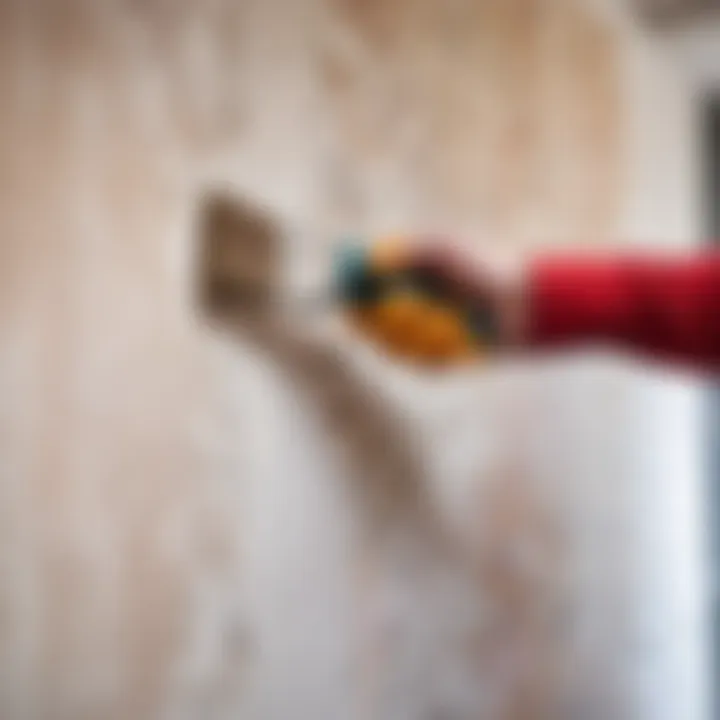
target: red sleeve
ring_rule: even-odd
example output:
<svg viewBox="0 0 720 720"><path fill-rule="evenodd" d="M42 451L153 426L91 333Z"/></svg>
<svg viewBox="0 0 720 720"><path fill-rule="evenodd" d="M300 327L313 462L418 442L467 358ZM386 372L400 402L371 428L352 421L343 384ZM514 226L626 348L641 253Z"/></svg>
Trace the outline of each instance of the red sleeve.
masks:
<svg viewBox="0 0 720 720"><path fill-rule="evenodd" d="M529 281L529 329L531 345L541 347L601 343L619 345L662 358L679 360L710 369L720 369L720 254L676 260L637 258L596 259L560 258L542 260L531 265Z"/></svg>

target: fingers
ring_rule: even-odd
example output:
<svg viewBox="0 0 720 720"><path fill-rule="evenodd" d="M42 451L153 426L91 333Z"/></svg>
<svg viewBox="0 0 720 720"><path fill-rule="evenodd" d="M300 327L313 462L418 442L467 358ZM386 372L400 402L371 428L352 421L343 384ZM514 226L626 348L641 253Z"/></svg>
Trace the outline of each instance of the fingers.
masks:
<svg viewBox="0 0 720 720"><path fill-rule="evenodd" d="M454 296L462 299L484 303L493 302L498 289L491 267L480 258L474 257L465 249L453 241L435 237L423 238L412 247L412 251L409 255L409 262L412 266L430 273L447 287L448 291Z"/></svg>

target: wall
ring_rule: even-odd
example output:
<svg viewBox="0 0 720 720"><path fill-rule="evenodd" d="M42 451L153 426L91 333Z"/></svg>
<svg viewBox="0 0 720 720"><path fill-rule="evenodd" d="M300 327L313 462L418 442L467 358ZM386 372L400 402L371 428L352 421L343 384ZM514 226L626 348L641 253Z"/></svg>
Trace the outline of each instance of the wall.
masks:
<svg viewBox="0 0 720 720"><path fill-rule="evenodd" d="M97 719L226 717L575 719L660 717L642 696L643 682L665 677L632 650L647 589L642 545L663 535L655 524L637 533L638 506L655 492L633 465L628 400L633 371L593 361L567 367L498 369L437 381L415 377L328 333L339 349L328 354L325 329L263 328L237 316L224 331L197 316L193 279L199 249L196 221L204 190L217 185L267 207L279 228L284 278L295 287L316 273L337 233L437 227L508 247L652 233L671 219L679 236L691 221L684 193L663 195L663 217L656 213L657 155L634 155L648 129L641 113L661 116L679 149L685 146L684 96L624 12L610 4L513 0L502 2L215 2L182 4L37 0L2 4L0 160L2 242L0 246L1 434L0 709L3 718ZM670 640L652 652L672 664L682 651L700 657L686 625L661 623ZM677 718L699 717L692 678L678 692ZM327 431L339 411L357 418L339 444ZM674 583L680 562L651 570L665 585ZM651 76L663 90L662 100L640 94ZM319 363L341 398L316 378Z"/></svg>

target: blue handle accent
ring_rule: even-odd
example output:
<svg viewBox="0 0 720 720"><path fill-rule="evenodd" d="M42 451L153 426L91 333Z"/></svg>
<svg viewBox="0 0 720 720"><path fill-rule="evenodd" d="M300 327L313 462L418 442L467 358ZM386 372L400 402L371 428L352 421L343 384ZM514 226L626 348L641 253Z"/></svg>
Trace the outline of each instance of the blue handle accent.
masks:
<svg viewBox="0 0 720 720"><path fill-rule="evenodd" d="M369 303L378 301L382 295L383 288L382 278L372 271L369 261L368 252L362 245L348 245L338 250L335 260L336 291L342 301L350 304Z"/></svg>

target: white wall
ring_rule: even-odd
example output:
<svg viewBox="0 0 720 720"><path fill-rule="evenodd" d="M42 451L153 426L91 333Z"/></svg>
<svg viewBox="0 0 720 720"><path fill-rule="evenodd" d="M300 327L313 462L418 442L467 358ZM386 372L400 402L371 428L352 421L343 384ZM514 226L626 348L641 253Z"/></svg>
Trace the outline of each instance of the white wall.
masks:
<svg viewBox="0 0 720 720"><path fill-rule="evenodd" d="M699 630L695 613L694 475L688 423L651 427L687 404L684 389L636 391L629 371L595 362L534 371L482 369L447 382L422 379L359 352L312 382L298 380L296 356L240 338L225 342L194 316L188 275L194 258L192 212L210 177L267 205L286 228L287 262L323 257L336 231L438 225L505 244L623 233L676 240L691 235L686 92L672 82L656 48L622 13L607 19L597 2L282 2L146 3L0 2L1 319L0 588L0 716L9 720L139 720L212 718L414 720L435 716L490 720L699 719ZM334 436L320 406L334 393L365 423L347 438ZM639 460L636 423L663 446ZM685 511L670 512L679 487ZM658 564L657 545L675 536ZM642 631L649 616L650 653ZM663 685L674 691L654 704Z"/></svg>
<svg viewBox="0 0 720 720"><path fill-rule="evenodd" d="M640 579L644 601L639 607L639 644L652 660L637 678L642 706L652 718L711 718L712 669L710 640L712 633L709 601L705 458L705 386L703 380L681 372L675 373L656 369L636 372L631 395L632 437L636 444L633 459L640 480L635 508L640 530ZM636 94L633 153L637 153L634 178L639 191L628 195L627 224L629 236L637 247L653 252L691 252L700 247L703 236L702 178L699 98L697 78L681 61L665 38L653 35L652 43L634 45L638 63L632 91Z"/></svg>

